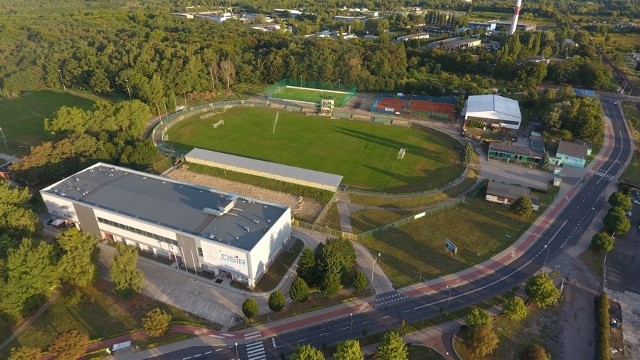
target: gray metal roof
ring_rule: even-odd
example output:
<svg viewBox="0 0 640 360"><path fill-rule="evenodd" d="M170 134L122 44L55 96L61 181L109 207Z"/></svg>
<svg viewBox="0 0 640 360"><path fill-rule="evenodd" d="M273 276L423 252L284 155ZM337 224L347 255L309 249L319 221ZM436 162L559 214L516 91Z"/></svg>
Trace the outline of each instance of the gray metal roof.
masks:
<svg viewBox="0 0 640 360"><path fill-rule="evenodd" d="M557 152L557 156L559 156L558 154L562 154L581 159L586 159L587 155L588 147L584 145L576 143L573 143L561 140L558 146Z"/></svg>
<svg viewBox="0 0 640 360"><path fill-rule="evenodd" d="M328 173L285 165L259 160L218 152L195 148L185 155L185 156L213 162L244 168L269 174L273 174L291 178L330 186L334 187L338 187L343 178L342 176Z"/></svg>
<svg viewBox="0 0 640 360"><path fill-rule="evenodd" d="M510 199L516 199L522 196L531 196L531 189L527 188L516 185L505 184L494 181L489 181L486 192L487 194L494 195Z"/></svg>
<svg viewBox="0 0 640 360"><path fill-rule="evenodd" d="M246 250L251 250L264 234L266 229L284 214L288 207L276 205L217 191L207 188L107 164L99 163L42 190L47 193L133 218L151 224L194 235ZM206 208L215 209L226 206L232 198L236 200L232 210L221 216L208 215L202 211Z"/></svg>
<svg viewBox="0 0 640 360"><path fill-rule="evenodd" d="M531 157L537 158L541 158L545 155L543 152L537 151L531 148L519 146L511 145L507 143L491 142L489 146L489 150L491 150L510 153L513 154Z"/></svg>

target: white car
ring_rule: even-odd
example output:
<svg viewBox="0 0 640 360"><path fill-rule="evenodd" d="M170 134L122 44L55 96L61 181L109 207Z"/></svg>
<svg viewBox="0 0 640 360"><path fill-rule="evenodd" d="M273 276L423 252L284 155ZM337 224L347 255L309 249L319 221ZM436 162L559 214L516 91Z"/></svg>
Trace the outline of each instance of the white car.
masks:
<svg viewBox="0 0 640 360"><path fill-rule="evenodd" d="M632 212L631 211L627 211L626 215L627 213L627 216L631 217L632 216Z"/></svg>
<svg viewBox="0 0 640 360"><path fill-rule="evenodd" d="M633 203L638 204L640 204L640 201L636 200L633 200Z"/></svg>

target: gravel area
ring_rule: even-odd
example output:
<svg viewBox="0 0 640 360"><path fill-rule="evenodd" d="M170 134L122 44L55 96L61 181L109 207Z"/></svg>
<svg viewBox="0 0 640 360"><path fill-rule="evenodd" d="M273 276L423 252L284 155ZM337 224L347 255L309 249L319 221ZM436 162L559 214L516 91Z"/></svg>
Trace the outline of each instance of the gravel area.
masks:
<svg viewBox="0 0 640 360"><path fill-rule="evenodd" d="M208 175L196 173L189 171L187 167L183 166L178 169L166 175L170 178L186 182L200 185L225 192L233 193L272 203L281 204L291 207L293 216L302 219L315 219L321 212L323 205L313 199L307 198L302 198L299 196L266 189L251 185L232 181Z"/></svg>

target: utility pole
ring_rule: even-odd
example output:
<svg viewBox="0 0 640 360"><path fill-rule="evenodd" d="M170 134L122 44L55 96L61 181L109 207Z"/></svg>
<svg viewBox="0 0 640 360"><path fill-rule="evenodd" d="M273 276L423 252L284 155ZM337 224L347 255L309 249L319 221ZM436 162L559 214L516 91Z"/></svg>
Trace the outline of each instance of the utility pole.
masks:
<svg viewBox="0 0 640 360"><path fill-rule="evenodd" d="M66 89L66 88L62 75L62 70L60 69L56 69L58 70L61 82L64 92L68 91Z"/></svg>
<svg viewBox="0 0 640 360"><path fill-rule="evenodd" d="M373 282L374 280L374 276L375 266L377 261L381 254L379 253L378 252L378 257L374 259L373 266L372 265L371 282L371 287L372 291L374 290L374 286Z"/></svg>
<svg viewBox="0 0 640 360"><path fill-rule="evenodd" d="M543 269L546 265L546 263L548 259L550 252L550 250L546 244L544 247L545 250L547 250L547 254L545 258L544 264L543 265Z"/></svg>

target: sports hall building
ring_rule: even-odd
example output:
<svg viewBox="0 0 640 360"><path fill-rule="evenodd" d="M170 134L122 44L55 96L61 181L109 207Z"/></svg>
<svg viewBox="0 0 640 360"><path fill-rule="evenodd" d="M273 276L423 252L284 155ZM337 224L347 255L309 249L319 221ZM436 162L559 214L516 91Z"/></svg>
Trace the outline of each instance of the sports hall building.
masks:
<svg viewBox="0 0 640 360"><path fill-rule="evenodd" d="M40 191L49 213L101 238L127 243L141 250L178 261L193 269L204 270L243 282L253 287L289 239L291 230L291 211L289 207L268 203L166 178L103 163L97 163Z"/></svg>

